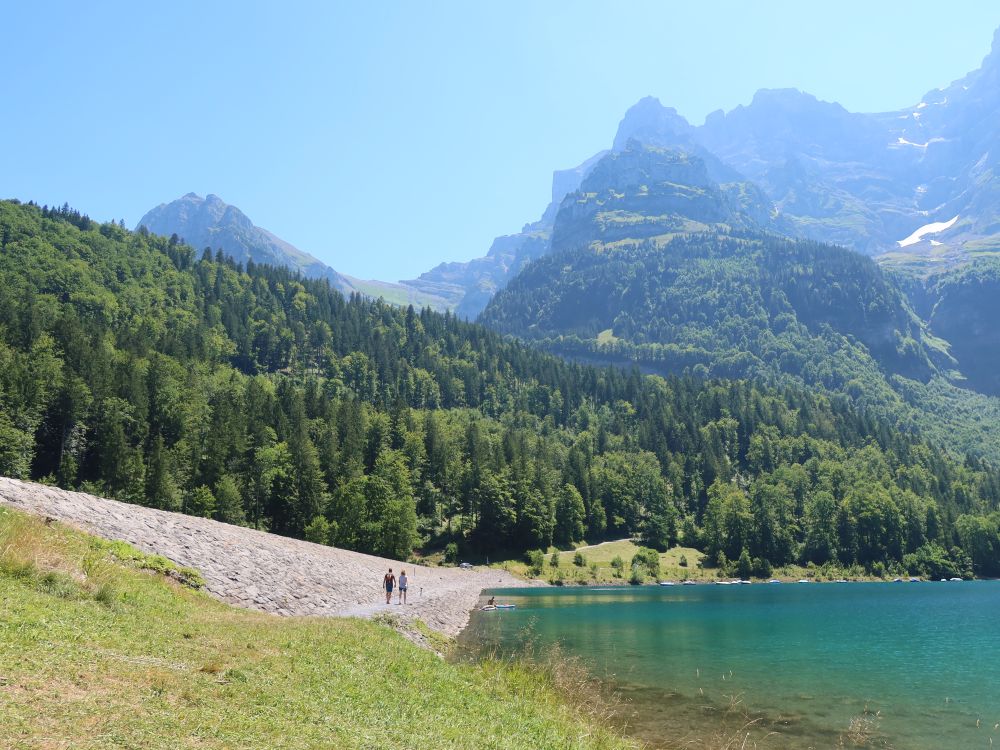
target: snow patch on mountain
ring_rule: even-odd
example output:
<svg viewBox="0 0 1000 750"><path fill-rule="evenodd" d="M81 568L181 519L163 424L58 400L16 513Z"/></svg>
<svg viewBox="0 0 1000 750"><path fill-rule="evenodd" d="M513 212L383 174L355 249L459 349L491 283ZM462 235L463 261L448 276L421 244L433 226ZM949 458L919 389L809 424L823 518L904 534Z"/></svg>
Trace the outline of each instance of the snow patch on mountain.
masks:
<svg viewBox="0 0 1000 750"><path fill-rule="evenodd" d="M957 221L960 216L956 216L948 222L933 222L922 226L916 230L906 238L897 242L900 247L907 247L921 242L926 235L933 234L937 234L951 228Z"/></svg>

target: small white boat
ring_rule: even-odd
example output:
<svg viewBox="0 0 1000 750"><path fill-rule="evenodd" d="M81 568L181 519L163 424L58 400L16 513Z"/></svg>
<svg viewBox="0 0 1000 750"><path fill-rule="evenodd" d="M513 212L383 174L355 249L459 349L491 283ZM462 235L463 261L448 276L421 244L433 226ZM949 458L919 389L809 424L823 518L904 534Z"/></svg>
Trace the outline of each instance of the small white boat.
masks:
<svg viewBox="0 0 1000 750"><path fill-rule="evenodd" d="M842 579L838 579L834 582L839 583L846 583L850 582L846 579L840 578Z"/></svg>
<svg viewBox="0 0 1000 750"><path fill-rule="evenodd" d="M660 581L658 585L663 586L674 586L675 584L674 582L670 581Z"/></svg>
<svg viewBox="0 0 1000 750"><path fill-rule="evenodd" d="M741 585L750 585L752 581L748 580L744 580L742 579L737 582L737 583Z"/></svg>
<svg viewBox="0 0 1000 750"><path fill-rule="evenodd" d="M688 580L683 581L682 585L688 586L692 585L696 585L696 582L692 580L688 579Z"/></svg>
<svg viewBox="0 0 1000 750"><path fill-rule="evenodd" d="M781 584L782 582L780 580L776 579L771 579L767 582L770 584Z"/></svg>
<svg viewBox="0 0 1000 750"><path fill-rule="evenodd" d="M897 577L893 579L894 584L895 583L901 583L903 578Z"/></svg>
<svg viewBox="0 0 1000 750"><path fill-rule="evenodd" d="M920 577L912 576L910 577L909 578L909 582L921 582L922 580Z"/></svg>
<svg viewBox="0 0 1000 750"><path fill-rule="evenodd" d="M800 579L796 582L801 583L808 583L812 582L808 579L802 578L804 579Z"/></svg>
<svg viewBox="0 0 1000 750"><path fill-rule="evenodd" d="M959 577L953 577L949 579L952 582L961 582L963 579Z"/></svg>

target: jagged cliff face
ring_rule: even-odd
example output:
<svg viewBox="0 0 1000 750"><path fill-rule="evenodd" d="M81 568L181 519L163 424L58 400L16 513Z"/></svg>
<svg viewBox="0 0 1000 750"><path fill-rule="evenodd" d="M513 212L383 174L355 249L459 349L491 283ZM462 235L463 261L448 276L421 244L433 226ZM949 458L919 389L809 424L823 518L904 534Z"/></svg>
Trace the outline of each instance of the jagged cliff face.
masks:
<svg viewBox="0 0 1000 750"><path fill-rule="evenodd" d="M982 67L947 87L929 92L919 103L900 111L871 114L853 112L794 89L760 90L748 105L710 114L703 126L692 126L681 114L652 97L643 98L627 111L614 138L612 154L624 153L631 143L686 153L701 160L710 179L726 190L737 184L746 204L741 209L763 227L786 234L842 245L892 264L904 263L926 273L938 264L948 267L966 261L980 252L1000 250L1000 183L997 179L1000 132L1000 30ZM556 230L556 209L562 204L555 187L559 183L564 196L575 192L604 153L585 162L589 169L576 171L576 187L560 183L556 173L553 200L540 222L527 228L536 236ZM609 201L595 195L568 208L566 217L610 215L627 196ZM466 303L467 313L479 309L491 290L501 287L512 276L511 265L484 284L479 276L475 304ZM549 244L556 249L596 239L561 228ZM642 230L633 226L632 233L649 237L665 227L653 220ZM523 234L499 239L487 258L498 254ZM611 240L621 226L612 221L595 234ZM543 243L531 245L530 253L514 253L520 260L548 250ZM633 220L653 218L652 201L649 210L629 211ZM436 269L421 278L438 278L442 269ZM458 285L470 283L458 275L451 279ZM478 261L466 265L470 273Z"/></svg>
<svg viewBox="0 0 1000 750"><path fill-rule="evenodd" d="M594 155L574 168L553 173L552 199L539 218L516 233L496 238L486 255L464 263L443 263L414 279L392 284L347 278L252 223L240 211L211 195L204 199L192 194L152 210L140 223L159 233L178 233L197 247L220 247L236 257L293 266L309 276L326 277L343 291L359 291L396 301L452 309L463 317L476 318L493 295L535 258L579 244L648 238L719 222L748 222L770 231L836 244L879 258L881 262L925 274L964 263L980 254L1000 250L1000 183L997 179L1000 132L1000 31L981 68L901 111L872 114L856 113L793 89L759 91L748 105L710 115L702 126L692 126L680 113L648 96L625 112L610 149ZM688 155L701 164L705 175L672 180L685 190L667 188L670 179L630 182L625 154L651 148Z"/></svg>
<svg viewBox="0 0 1000 750"><path fill-rule="evenodd" d="M897 140L916 156L919 183L918 207L928 211L934 220L947 220L954 216L960 217L949 232L938 240L951 240L946 244L958 244L976 238L991 238L1000 232L1000 187L997 182L997 172L1000 156L997 146L1000 141L1000 29L994 37L992 50L979 69L946 87L929 92L910 112L900 113L892 122ZM1000 245L995 239L988 244L994 247Z"/></svg>
<svg viewBox="0 0 1000 750"><path fill-rule="evenodd" d="M870 255L902 250L909 254L959 258L987 246L995 247L1000 229L1000 195L996 170L1000 153L995 146L1000 138L1000 30L981 68L946 87L928 92L921 101L902 110L876 114L851 113L839 106L793 90L759 91L749 106L709 116L704 124L686 136L755 183L759 183L801 236L842 244ZM931 224L945 224L958 217L947 229L926 232L914 239L913 233Z"/></svg>
<svg viewBox="0 0 1000 750"><path fill-rule="evenodd" d="M636 242L653 238L668 239L677 234L705 231L717 225L725 225L725 231L766 225L769 220L768 204L765 198L751 186L736 182L723 186L711 180L706 162L684 152L644 145L633 139L626 143L624 150L611 152L599 161L577 190L564 197L555 220L551 243L553 252L599 247L622 242Z"/></svg>

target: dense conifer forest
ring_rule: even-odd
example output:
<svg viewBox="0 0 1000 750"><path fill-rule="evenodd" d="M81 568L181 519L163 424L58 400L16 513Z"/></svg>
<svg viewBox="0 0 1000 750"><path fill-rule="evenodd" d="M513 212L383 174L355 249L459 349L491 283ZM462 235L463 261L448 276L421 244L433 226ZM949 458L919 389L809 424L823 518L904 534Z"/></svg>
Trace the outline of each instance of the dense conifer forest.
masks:
<svg viewBox="0 0 1000 750"><path fill-rule="evenodd" d="M987 324L989 305L962 304L966 296L935 295L943 300L932 317L929 304L912 303L895 278L884 273L872 259L843 248L755 231L730 233L720 230L648 240L582 247L542 257L530 265L492 299L479 320L489 327L530 341L555 354L597 363L636 363L648 372L738 379L846 395L856 406L903 431L917 431L960 456L970 452L1000 463L1000 404L985 386L993 337ZM932 321L930 325L913 310L915 306Z"/></svg>
<svg viewBox="0 0 1000 750"><path fill-rule="evenodd" d="M772 565L799 562L858 564L874 570L901 566L926 576L960 572L1000 575L1000 475L986 459L954 457L872 410L858 412L844 393L811 390L780 382L766 387L712 377L646 376L633 369L598 368L567 362L453 317L339 294L325 281L306 280L285 269L236 263L209 249L198 252L179 241L94 222L67 207L56 209L0 201L0 472L354 549L399 557L454 546L465 554L501 554L632 535L659 549L683 540L721 563L744 558L762 575ZM901 371L930 366L922 351L903 339L892 344Z"/></svg>

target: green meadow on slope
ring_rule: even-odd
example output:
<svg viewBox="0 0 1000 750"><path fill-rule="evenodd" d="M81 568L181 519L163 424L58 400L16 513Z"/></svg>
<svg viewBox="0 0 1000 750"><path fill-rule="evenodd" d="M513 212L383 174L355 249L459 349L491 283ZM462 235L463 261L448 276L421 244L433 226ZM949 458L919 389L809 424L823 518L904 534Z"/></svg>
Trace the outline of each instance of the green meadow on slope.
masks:
<svg viewBox="0 0 1000 750"><path fill-rule="evenodd" d="M613 750L634 747L597 723L600 704L574 674L573 704L566 692L568 671L489 661L474 665L452 664L412 644L386 625L353 619L281 618L231 608L164 575L177 573L168 562L0 508L0 744L8 748L323 748L382 750L410 748L476 748Z"/></svg>

